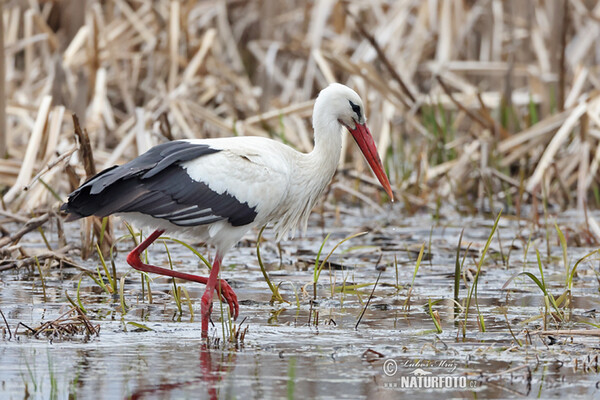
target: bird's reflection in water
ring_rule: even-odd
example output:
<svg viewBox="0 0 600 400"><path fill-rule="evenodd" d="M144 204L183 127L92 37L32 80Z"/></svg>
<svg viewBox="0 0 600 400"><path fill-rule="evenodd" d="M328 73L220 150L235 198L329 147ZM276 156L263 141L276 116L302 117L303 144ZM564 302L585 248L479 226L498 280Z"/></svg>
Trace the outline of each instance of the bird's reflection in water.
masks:
<svg viewBox="0 0 600 400"><path fill-rule="evenodd" d="M198 378L180 382L164 383L139 388L128 398L133 400L138 399L142 399L154 394L167 394L172 391L183 390L187 388L196 387L200 385L207 388L207 399L218 399L218 383L234 368L236 357L236 350L232 349L228 350L210 349L210 345L206 343L202 343L200 350L200 375Z"/></svg>

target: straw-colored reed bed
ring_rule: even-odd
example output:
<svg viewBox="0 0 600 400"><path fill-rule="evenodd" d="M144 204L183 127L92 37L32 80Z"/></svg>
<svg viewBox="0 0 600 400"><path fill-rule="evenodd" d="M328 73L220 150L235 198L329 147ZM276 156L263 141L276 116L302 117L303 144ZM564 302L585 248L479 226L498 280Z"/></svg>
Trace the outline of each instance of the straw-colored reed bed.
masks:
<svg viewBox="0 0 600 400"><path fill-rule="evenodd" d="M502 207L520 213L522 204L547 202L562 207L596 208L600 202L598 180L600 133L599 66L600 5L585 0L526 1L509 0L313 1L87 0L9 0L2 2L5 79L2 98L6 103L6 115L0 114L0 150L9 156L0 160L0 184L4 215L54 208L85 176L71 116L76 113L90 137L97 170L131 159L154 144L174 138L256 135L275 137L305 152L312 147L310 117L313 97L329 82L338 81L354 87L365 100L369 122L402 205L409 211L435 207L436 201L476 210ZM341 161L343 167L329 196L357 195L359 182L364 201L376 204L366 165L352 146L348 146ZM600 238L600 229L590 216L590 229Z"/></svg>

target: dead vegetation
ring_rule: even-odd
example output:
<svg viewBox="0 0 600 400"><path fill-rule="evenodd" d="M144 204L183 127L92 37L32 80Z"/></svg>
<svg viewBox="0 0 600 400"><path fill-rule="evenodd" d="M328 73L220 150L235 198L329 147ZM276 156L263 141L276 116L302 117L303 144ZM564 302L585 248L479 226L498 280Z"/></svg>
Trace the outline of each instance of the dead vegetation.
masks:
<svg viewBox="0 0 600 400"><path fill-rule="evenodd" d="M55 319L41 324L37 328L32 328L20 321L14 333L15 336L22 334L32 335L35 339L41 336L51 340L59 340L70 339L76 336L83 336L88 339L91 336L98 336L100 329L100 325L94 325L79 307L72 307ZM8 324L6 326L10 334L13 335ZM19 328L24 328L19 331Z"/></svg>
<svg viewBox="0 0 600 400"><path fill-rule="evenodd" d="M597 176L600 159L600 105L596 39L600 28L600 6L589 1L534 1L528 2L487 0L463 2L359 2L323 1L312 4L290 1L100 1L61 0L57 1L8 1L4 4L8 158L0 160L0 184L4 185L3 207L8 210L27 212L58 203L77 183L66 178L66 164L84 179L71 116L75 112L89 133L98 170L129 159L166 139L239 135L258 135L278 138L305 152L313 146L309 119L314 95L329 82L337 81L352 85L366 100L370 122L393 182L410 211L432 204L441 197L458 207L467 203L475 209L502 206L520 214L521 205L545 199L552 205L583 208L600 204ZM363 161L349 148L340 164L362 172L367 170ZM352 182L342 178L332 195L353 194ZM590 216L591 231L600 238L600 230Z"/></svg>

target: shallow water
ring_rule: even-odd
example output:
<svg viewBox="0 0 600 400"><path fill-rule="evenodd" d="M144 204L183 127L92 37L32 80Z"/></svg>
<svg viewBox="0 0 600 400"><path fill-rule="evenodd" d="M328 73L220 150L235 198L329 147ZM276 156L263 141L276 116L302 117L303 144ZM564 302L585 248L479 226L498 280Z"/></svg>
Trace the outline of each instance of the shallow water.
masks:
<svg viewBox="0 0 600 400"><path fill-rule="evenodd" d="M268 229L260 250L274 285L281 283L280 291L289 304L270 304L271 293L259 269L255 248L256 231L228 254L222 273L239 295L241 328L248 327L244 340L233 344L222 339L226 324L221 322L221 307L215 302L209 345L200 339L200 300L204 287L183 282L193 300L194 319L185 302L179 315L169 278L153 277L151 305L145 288L143 297L140 276L128 267L123 259L132 242L125 240L119 243L116 265L119 276L126 273L124 297L129 311L123 315L118 296L109 296L94 281L74 268L56 266L44 272L45 297L39 273L23 267L0 273L0 306L14 335L19 322L34 328L61 315L71 307L64 292L75 300L80 279L80 298L92 323L100 326L100 335L45 338L26 335L27 328L19 325L17 337L10 338L5 326L0 346L0 388L3 398L197 398L397 398L401 396L460 398L557 397L587 398L600 396L597 336L541 336L535 333L543 324L544 300L541 290L528 278L517 278L503 291L502 286L517 272L528 271L540 277L534 248L540 250L546 283L556 298L564 291L565 274L561 248L552 227L549 259L545 230L510 216L503 217L484 263L478 286L478 305L485 322L485 333L477 325L477 310L473 301L463 338L461 324L465 314L452 303L457 242L462 228L461 259L471 243L465 263L473 275L493 223L493 217L449 217L438 221L423 215L408 217L390 211L378 216L351 209L342 214L314 215L305 237L282 241L279 251ZM560 329L592 329L581 321L599 324L594 311L600 308L597 256L580 263L574 283L570 322L561 324ZM331 233L321 259L342 239L361 230L370 232L339 247L331 258L333 270L324 269L318 283L318 302L311 304L314 260L326 234ZM556 219L568 238L570 264L596 248L577 246L577 233L583 229L576 213L563 213ZM195 256L181 245L167 243L176 269L206 275ZM158 243L150 248L149 261L158 265L169 265L164 245ZM425 242L426 250L408 302L407 297L419 248ZM39 234L29 233L21 242L32 250L43 247ZM429 299L440 318L442 333L437 333L429 311ZM101 265L95 257L84 261L74 256L75 262L92 270ZM342 294L339 290L343 283L367 285ZM77 224L70 224L70 242L79 243ZM468 290L461 281L460 300L463 304ZM56 248L56 233L47 229L51 244ZM139 330L131 322L145 325L152 331ZM548 317L549 330L559 326ZM359 324L355 327L368 300L369 304ZM319 313L317 326L311 308ZM526 255L528 237L532 240ZM212 253L200 247L205 256Z"/></svg>

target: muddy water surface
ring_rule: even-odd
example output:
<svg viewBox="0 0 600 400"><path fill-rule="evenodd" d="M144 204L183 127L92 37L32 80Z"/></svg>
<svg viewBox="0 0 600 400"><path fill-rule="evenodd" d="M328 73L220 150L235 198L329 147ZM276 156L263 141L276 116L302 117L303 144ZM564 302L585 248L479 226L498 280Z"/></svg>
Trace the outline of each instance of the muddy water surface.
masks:
<svg viewBox="0 0 600 400"><path fill-rule="evenodd" d="M43 284L37 269L13 269L0 273L0 306L11 332L4 323L0 345L0 391L6 399L37 398L334 398L465 398L552 397L599 398L598 336L543 334L545 315L547 329L594 329L600 304L597 256L582 262L573 283L571 308L563 309L565 322L559 324L557 314L546 313L543 293L530 278L520 277L502 287L515 273L526 271L540 277L535 250L540 250L545 283L556 298L565 290L565 271L561 249L553 224L556 220L568 239L568 260L571 265L596 247L586 244L577 213L566 213L551 221L550 230L504 215L484 261L478 287L476 304L473 298L463 336L464 302L494 222L493 216L461 217L433 220L429 215L408 217L390 212L372 215L351 209L345 213L313 217L309 230L303 237L283 241L278 248L267 229L260 251L273 283L289 303L271 303L271 293L261 273L256 256L256 231L228 254L222 274L237 292L245 338L229 341L228 324L222 321L219 303L214 304L210 343L200 340L200 298L204 289L201 285L179 282L190 293L193 317L185 300L179 313L170 279L153 276L151 303L146 288L142 291L140 273L132 272L123 259L132 241L122 240L115 260L118 277L125 275L123 296L127 312L123 312L120 296L107 294L95 281L71 266L42 268ZM29 331L57 318L72 308L67 296L76 301L78 284L80 300L92 325L100 328L99 335L76 333L34 337ZM317 301L312 302L314 261L326 235L330 234L321 259L342 239L361 230L370 233L342 244L330 259L332 269L324 268L317 286ZM184 246L167 243L175 269L206 275L207 269ZM466 254L457 307L453 300L455 259L459 236L464 228L460 257ZM149 251L150 262L167 267L169 256L159 241ZM44 246L39 233L29 233L22 241L32 252ZM94 271L101 265L96 256L84 261L72 254L74 262ZM417 255L425 242L425 253L410 293ZM77 224L69 224L69 240L79 244ZM49 226L46 234L56 249L56 234ZM485 333L478 321L477 306L485 324ZM441 332L437 332L432 316L438 316ZM199 246L200 251L210 258L211 251Z"/></svg>

